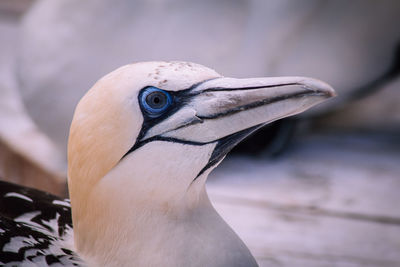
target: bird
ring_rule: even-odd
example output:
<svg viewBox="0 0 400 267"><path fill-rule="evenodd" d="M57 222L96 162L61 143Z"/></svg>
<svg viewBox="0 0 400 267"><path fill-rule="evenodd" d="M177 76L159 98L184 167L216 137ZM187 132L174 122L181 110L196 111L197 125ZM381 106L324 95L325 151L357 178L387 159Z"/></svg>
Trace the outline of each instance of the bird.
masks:
<svg viewBox="0 0 400 267"><path fill-rule="evenodd" d="M288 116L292 116L335 96L335 91L327 84L317 79L302 77L231 78L222 76L212 69L194 63L179 61L149 61L129 64L121 67L103 77L82 97L75 110L70 129L68 144L68 177L69 199L63 199L41 191L5 182L0 182L0 264L8 266L257 266L257 262L245 244L216 211L208 197L205 185L208 175L224 158L233 147L247 136L266 124Z"/></svg>

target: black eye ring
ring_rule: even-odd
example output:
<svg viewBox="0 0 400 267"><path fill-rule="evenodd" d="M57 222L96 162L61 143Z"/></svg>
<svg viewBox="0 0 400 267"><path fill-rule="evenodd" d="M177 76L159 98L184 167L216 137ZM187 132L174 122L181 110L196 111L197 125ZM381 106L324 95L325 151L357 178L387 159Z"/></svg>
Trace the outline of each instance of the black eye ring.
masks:
<svg viewBox="0 0 400 267"><path fill-rule="evenodd" d="M168 92L158 88L154 87L147 87L141 95L140 99L141 103L142 106L145 110L150 116L155 117L161 114L171 106L172 102L172 98L170 94Z"/></svg>

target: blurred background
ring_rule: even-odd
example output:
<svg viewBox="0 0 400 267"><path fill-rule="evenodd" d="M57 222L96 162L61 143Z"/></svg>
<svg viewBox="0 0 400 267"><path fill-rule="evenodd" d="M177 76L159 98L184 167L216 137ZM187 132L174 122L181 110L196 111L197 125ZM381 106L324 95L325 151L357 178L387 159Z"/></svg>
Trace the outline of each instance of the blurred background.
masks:
<svg viewBox="0 0 400 267"><path fill-rule="evenodd" d="M336 89L338 97L299 116L273 123L238 146L210 176L208 184L211 199L217 209L251 249L261 266L400 266L400 0L218 0L190 1L186 0L0 0L0 175L3 179L42 189L60 195L66 195L66 146L69 126L75 106L84 93L102 76L120 66L138 61L161 60L177 60L190 61L205 65L228 77L287 76L309 76L326 81Z"/></svg>

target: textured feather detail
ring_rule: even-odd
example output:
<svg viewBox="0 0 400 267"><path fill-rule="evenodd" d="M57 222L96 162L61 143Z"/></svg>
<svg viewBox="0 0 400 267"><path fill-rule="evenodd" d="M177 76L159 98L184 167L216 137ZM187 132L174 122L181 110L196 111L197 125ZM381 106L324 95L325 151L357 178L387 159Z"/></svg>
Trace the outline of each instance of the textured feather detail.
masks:
<svg viewBox="0 0 400 267"><path fill-rule="evenodd" d="M7 266L80 266L84 265L77 255L74 251L73 242L73 236L70 204L68 199L61 199L55 196L41 191L20 186L2 181L0 181L0 264Z"/></svg>

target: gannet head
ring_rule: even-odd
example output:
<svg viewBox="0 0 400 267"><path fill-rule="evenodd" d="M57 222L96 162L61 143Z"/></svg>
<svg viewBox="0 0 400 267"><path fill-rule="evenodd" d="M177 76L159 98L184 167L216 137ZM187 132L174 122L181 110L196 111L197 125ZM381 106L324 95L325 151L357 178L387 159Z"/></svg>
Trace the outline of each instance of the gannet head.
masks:
<svg viewBox="0 0 400 267"><path fill-rule="evenodd" d="M76 109L71 127L68 150L70 198L72 202L75 239L79 250L87 251L98 242L98 232L107 232L111 226L132 225L140 214L161 214L175 218L201 204L206 195L204 185L207 175L224 157L233 146L252 132L266 124L275 120L299 113L333 96L334 92L330 86L320 81L302 77L291 77L236 79L223 77L211 69L196 64L183 62L144 62L121 67L98 81L81 100ZM106 219L113 223L104 223ZM143 223L149 222L143 218Z"/></svg>

